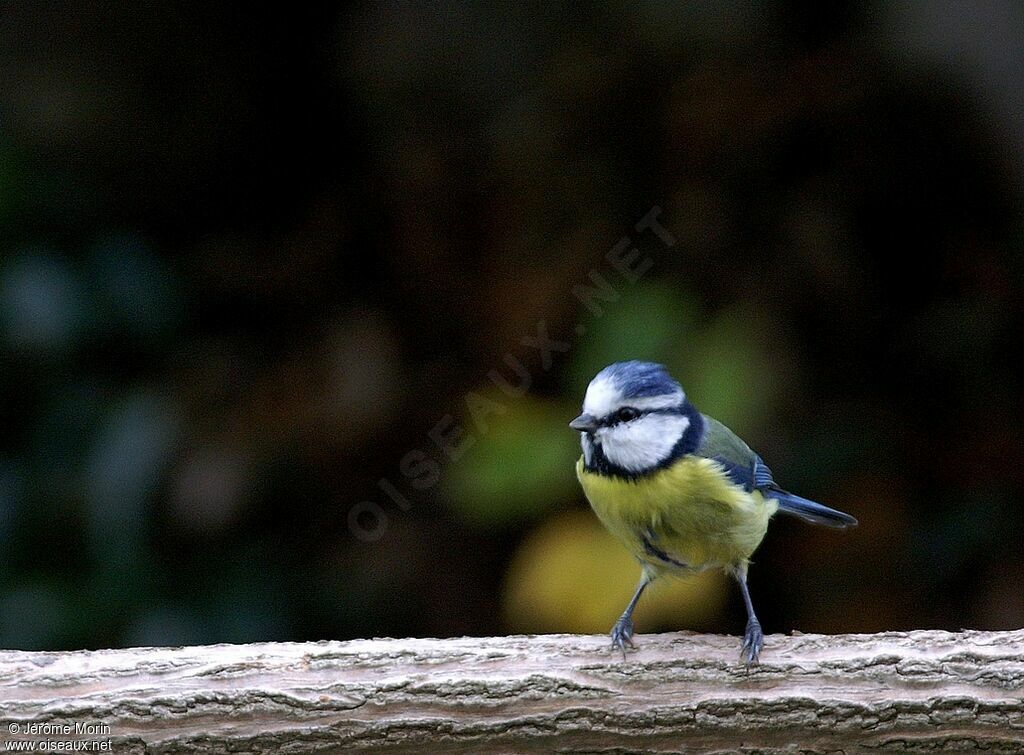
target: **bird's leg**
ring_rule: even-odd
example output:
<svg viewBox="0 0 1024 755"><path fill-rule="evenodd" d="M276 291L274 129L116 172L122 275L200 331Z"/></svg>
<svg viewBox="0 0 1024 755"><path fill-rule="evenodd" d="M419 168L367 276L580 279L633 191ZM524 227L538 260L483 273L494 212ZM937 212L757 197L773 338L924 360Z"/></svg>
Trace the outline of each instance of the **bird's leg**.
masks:
<svg viewBox="0 0 1024 755"><path fill-rule="evenodd" d="M633 635L633 630L632 614L641 596L651 579L645 572L642 576L635 592L623 613L615 623L610 633L613 649L617 648L622 651L624 661L626 657L626 644L635 647L632 639Z"/></svg>
<svg viewBox="0 0 1024 755"><path fill-rule="evenodd" d="M759 662L759 654L763 646L763 634L761 626L755 614L748 588L746 579L747 571L745 563L742 567L735 568L733 572L740 586L748 617L743 644L741 648L741 660L745 661L748 669Z"/></svg>

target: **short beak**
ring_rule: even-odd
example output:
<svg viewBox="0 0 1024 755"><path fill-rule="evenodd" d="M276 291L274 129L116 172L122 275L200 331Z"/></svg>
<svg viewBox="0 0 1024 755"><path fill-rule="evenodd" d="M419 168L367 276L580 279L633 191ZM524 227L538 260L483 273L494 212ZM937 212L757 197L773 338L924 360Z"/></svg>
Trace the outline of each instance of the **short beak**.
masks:
<svg viewBox="0 0 1024 755"><path fill-rule="evenodd" d="M573 429L582 432L589 432L593 430L597 427L598 423L597 419L591 415L586 413L583 413L568 424Z"/></svg>

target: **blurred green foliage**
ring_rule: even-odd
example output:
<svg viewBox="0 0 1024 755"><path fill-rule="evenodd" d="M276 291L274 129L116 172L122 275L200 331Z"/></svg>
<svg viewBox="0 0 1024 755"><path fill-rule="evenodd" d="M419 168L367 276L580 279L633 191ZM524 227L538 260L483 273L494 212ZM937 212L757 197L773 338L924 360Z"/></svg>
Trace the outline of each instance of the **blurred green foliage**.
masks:
<svg viewBox="0 0 1024 755"><path fill-rule="evenodd" d="M588 384L595 374L607 364L632 358L668 363L684 359L680 350L689 351L698 332L698 321L701 315L697 301L685 291L675 290L664 282L643 281L621 292L619 299L607 307L590 328L571 361L568 370L570 378L566 385L566 391L581 401Z"/></svg>
<svg viewBox="0 0 1024 755"><path fill-rule="evenodd" d="M511 525L521 526L557 506L559 501L572 497L577 484L572 462L579 449L577 440L571 432L566 432L567 412L565 404L542 402L535 399L520 399L508 406L495 396L491 400L504 407L504 413L487 423L486 432L481 432L466 420L472 443L462 458L445 474L442 492L456 514L468 525L492 531Z"/></svg>

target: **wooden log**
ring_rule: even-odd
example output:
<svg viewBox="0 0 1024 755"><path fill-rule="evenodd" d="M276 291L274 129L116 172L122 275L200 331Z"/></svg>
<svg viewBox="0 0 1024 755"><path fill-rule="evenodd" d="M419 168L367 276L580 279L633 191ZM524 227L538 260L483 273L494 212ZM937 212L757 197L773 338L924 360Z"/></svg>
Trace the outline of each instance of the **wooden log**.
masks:
<svg viewBox="0 0 1024 755"><path fill-rule="evenodd" d="M443 639L396 639L61 652L0 651L0 753L16 742L59 743L86 743L95 751L138 753L345 753L361 751L434 753L587 752L744 752L781 753L894 752L1024 752L1024 632L916 632L867 635L768 636L761 665L749 671L739 663L739 638L679 633L637 636L638 647L624 662L605 637L562 635Z"/></svg>

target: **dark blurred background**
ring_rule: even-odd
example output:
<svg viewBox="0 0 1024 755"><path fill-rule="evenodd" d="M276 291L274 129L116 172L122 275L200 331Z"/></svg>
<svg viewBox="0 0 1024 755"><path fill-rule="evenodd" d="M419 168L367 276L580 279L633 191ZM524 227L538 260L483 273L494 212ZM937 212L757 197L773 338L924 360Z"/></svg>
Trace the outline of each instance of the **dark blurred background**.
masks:
<svg viewBox="0 0 1024 755"><path fill-rule="evenodd" d="M606 632L628 599L639 570L595 522L573 477L579 439L568 429L591 375L610 361L638 357L666 362L699 407L730 425L761 452L785 486L857 515L860 528L839 533L776 520L751 569L752 592L767 631L841 632L932 627L1012 628L1024 625L1020 334L1024 229L1024 7L1015 2L715 3L247 5L243 10L221 3L13 2L0 6L0 648L47 648L549 631ZM721 575L666 583L637 610L639 632L683 628L740 633L745 618L737 592ZM652 267L634 283L610 267L605 255L626 235ZM615 289L594 313L574 295L594 272ZM634 226L656 205L674 246ZM523 341L541 332L572 345L549 356ZM489 373L520 383L515 366L530 377L524 396L503 394ZM431 439L462 433L455 459Z"/></svg>

